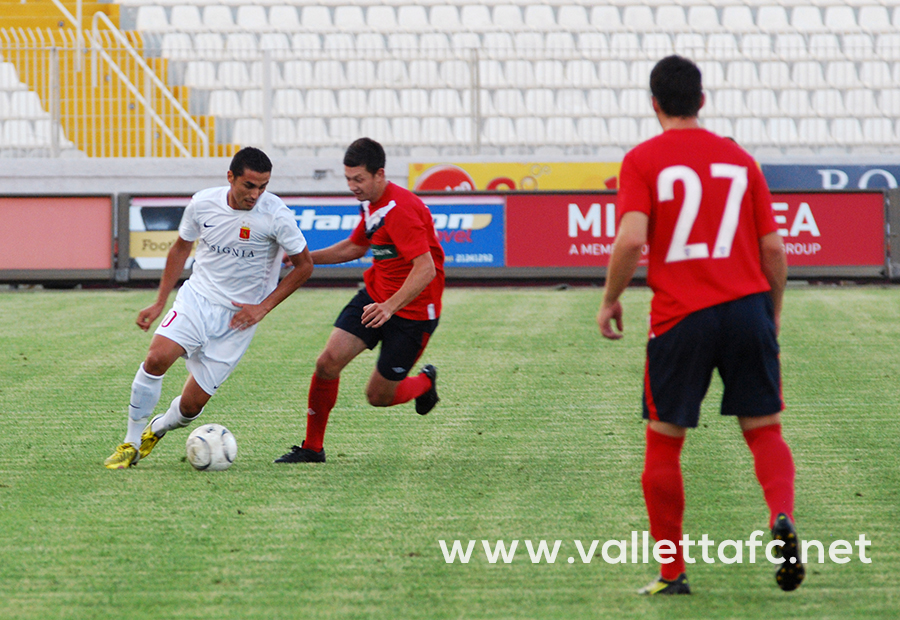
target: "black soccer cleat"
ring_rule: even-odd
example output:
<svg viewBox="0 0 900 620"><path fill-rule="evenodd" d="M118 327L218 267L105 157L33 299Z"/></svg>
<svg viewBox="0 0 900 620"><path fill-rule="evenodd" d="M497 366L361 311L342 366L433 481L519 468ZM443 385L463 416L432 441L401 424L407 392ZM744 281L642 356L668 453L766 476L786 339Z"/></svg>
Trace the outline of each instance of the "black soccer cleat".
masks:
<svg viewBox="0 0 900 620"><path fill-rule="evenodd" d="M675 580L664 580L661 576L643 588L639 589L637 594L646 595L666 595L687 594L691 593L687 578L685 573L681 573Z"/></svg>
<svg viewBox="0 0 900 620"><path fill-rule="evenodd" d="M323 463L327 460L324 449L318 452L303 447L304 442L299 446L292 446L291 451L274 460L274 463L300 463L304 462L317 463Z"/></svg>
<svg viewBox="0 0 900 620"><path fill-rule="evenodd" d="M425 375L431 380L431 387L423 394L415 399L415 408L417 413L421 415L426 415L431 411L440 400L436 391L436 380L437 372L436 367L430 364L423 367L420 373Z"/></svg>
<svg viewBox="0 0 900 620"><path fill-rule="evenodd" d="M775 555L779 555L785 560L777 570L775 576L778 586L785 591L792 591L799 587L805 576L805 569L799 558L799 541L794 523L786 513L779 513L772 529L773 540L783 541L784 545L780 547L780 555L777 547Z"/></svg>

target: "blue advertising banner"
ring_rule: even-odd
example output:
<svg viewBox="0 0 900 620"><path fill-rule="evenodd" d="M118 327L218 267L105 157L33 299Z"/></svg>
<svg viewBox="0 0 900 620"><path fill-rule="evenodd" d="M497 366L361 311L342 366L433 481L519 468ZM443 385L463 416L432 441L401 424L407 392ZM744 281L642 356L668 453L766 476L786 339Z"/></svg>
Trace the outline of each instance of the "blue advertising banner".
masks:
<svg viewBox="0 0 900 620"><path fill-rule="evenodd" d="M771 190L814 190L819 189L830 190L853 189L889 189L896 188L900 179L900 165L811 165L765 164L760 167Z"/></svg>
<svg viewBox="0 0 900 620"><path fill-rule="evenodd" d="M446 255L445 267L501 267L505 265L504 254L505 225L504 218L504 199L498 196L483 196L475 197L463 196L422 196L423 200L432 211L437 235ZM321 197L281 196L288 207L294 211L299 227L304 234L311 250L327 247L348 237L360 220L359 202L352 197ZM372 255L368 254L358 260L338 265L322 265L316 267L327 268L369 267Z"/></svg>

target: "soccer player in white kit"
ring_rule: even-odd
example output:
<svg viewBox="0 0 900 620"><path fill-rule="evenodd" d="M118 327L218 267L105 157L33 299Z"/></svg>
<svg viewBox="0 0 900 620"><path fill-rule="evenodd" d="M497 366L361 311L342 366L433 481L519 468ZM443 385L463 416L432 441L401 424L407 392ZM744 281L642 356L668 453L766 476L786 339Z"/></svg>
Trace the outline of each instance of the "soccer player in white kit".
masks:
<svg viewBox="0 0 900 620"><path fill-rule="evenodd" d="M314 267L305 239L292 212L281 199L265 191L271 175L272 163L262 151L248 146L234 155L227 176L230 185L201 191L194 195L185 209L179 228L179 235L168 254L155 303L139 312L136 324L145 331L160 316L194 246L198 242L191 276L178 291L173 306L155 331L147 356L133 380L125 440L104 463L108 469L126 469L148 455L167 431L188 425L201 413L206 403L232 372L252 340L257 324L276 306L296 290L310 277ZM185 358L189 375L181 394L173 400L167 411L147 422L160 398L163 375L180 356ZM279 284L278 280L284 253L294 267Z"/></svg>

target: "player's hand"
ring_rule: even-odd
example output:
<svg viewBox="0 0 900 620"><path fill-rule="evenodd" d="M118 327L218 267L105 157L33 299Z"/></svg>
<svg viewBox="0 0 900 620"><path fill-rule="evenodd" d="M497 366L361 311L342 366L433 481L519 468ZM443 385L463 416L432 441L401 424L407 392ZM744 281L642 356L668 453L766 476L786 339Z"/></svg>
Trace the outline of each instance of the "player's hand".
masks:
<svg viewBox="0 0 900 620"><path fill-rule="evenodd" d="M623 322L623 311L620 301L614 303L609 305L605 304L601 306L597 316L597 322L603 337L614 340L622 338L624 329ZM614 330L612 326L612 321L615 321L616 329Z"/></svg>
<svg viewBox="0 0 900 620"><path fill-rule="evenodd" d="M231 329L244 330L260 322L265 317L268 312L261 305L232 302L232 304L240 309L232 318L229 325Z"/></svg>
<svg viewBox="0 0 900 620"><path fill-rule="evenodd" d="M145 308L140 311L136 321L137 326L144 331L148 331L152 324L160 315L165 306L164 303L157 302L152 305Z"/></svg>
<svg viewBox="0 0 900 620"><path fill-rule="evenodd" d="M364 307L361 319L364 326L368 328L377 328L383 325L390 319L393 314L383 303L373 303Z"/></svg>

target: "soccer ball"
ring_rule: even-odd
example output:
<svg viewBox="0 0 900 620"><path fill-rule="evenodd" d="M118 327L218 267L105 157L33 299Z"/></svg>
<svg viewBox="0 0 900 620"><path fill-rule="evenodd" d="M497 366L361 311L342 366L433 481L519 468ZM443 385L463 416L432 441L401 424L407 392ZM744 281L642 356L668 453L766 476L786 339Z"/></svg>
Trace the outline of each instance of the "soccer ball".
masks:
<svg viewBox="0 0 900 620"><path fill-rule="evenodd" d="M200 426L190 433L186 443L187 460L196 470L207 470L220 471L229 468L236 457L237 451L236 439L232 433L222 425L211 423Z"/></svg>

